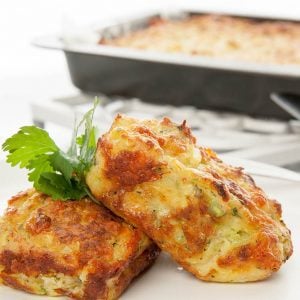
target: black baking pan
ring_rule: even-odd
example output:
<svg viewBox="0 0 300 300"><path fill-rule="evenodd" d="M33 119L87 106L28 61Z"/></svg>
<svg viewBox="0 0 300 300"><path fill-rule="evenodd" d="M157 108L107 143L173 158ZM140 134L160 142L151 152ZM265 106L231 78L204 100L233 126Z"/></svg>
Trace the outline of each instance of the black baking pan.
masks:
<svg viewBox="0 0 300 300"><path fill-rule="evenodd" d="M103 45L99 45L95 42L89 42L82 39L72 41L55 36L35 39L34 44L45 48L60 49L64 51L73 84L81 90L90 93L101 93L110 96L136 97L148 102L177 105L192 105L199 108L237 112L259 117L267 117L285 119L290 119L291 115L270 100L270 95L276 93L290 94L300 98L300 66L262 64L226 61L226 60L176 54L156 53L125 48L120 48ZM149 20L160 15L150 14L148 16L97 29L99 35L117 35L146 26ZM185 16L196 12L184 12Z"/></svg>

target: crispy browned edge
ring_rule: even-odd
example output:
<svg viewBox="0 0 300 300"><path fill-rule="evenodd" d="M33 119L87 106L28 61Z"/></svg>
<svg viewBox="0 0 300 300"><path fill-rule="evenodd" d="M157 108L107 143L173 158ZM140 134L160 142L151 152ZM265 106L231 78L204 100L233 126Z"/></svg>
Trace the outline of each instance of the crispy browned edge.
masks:
<svg viewBox="0 0 300 300"><path fill-rule="evenodd" d="M154 243L150 242L148 247L141 254L137 255L136 251L132 252L127 261L114 264L110 268L101 262L93 267L93 271L89 273L88 278L85 284L83 298L62 289L55 290L58 294L68 296L75 299L90 300L109 300L117 298L127 287L133 278L144 270L152 265L160 253L159 249ZM75 275L80 266L74 267L66 266L56 261L55 256L51 255L51 252L37 252L34 250L27 253L16 253L10 250L4 249L0 254L0 265L4 268L0 273L0 278L5 285L31 293L35 293L33 289L19 282L17 278L13 276L19 273L23 273L29 276L37 276L40 274L51 274L60 273L71 276ZM105 207L99 206L90 201L85 205L91 205L97 212L93 212L89 209L89 217L93 216L96 217L98 213L105 218L110 218L122 226L124 222L119 217L115 216L109 211ZM34 219L34 225L30 222L26 224L32 234L39 234L40 232L49 228L49 219L45 216L39 214L37 219ZM12 205L17 201L32 194L34 190L31 189L20 193L10 199L8 208L5 215L11 218L16 213L16 209ZM84 205L85 203L52 201L51 199L49 204L58 207L56 212L59 217L59 212L64 212L69 205ZM133 227L133 234L131 242L132 250L136 247L135 243L141 236L141 232ZM106 285L106 281L112 278L117 278L112 287L116 291L111 291L109 287ZM50 198L44 194L40 194L41 199L46 201ZM75 213L71 218L76 218ZM111 298L111 293L116 296ZM66 238L64 232L62 238ZM87 246L84 243L83 247ZM126 227L130 225L125 224Z"/></svg>
<svg viewBox="0 0 300 300"><path fill-rule="evenodd" d="M113 287L115 290L115 297L108 300L117 299L128 287L132 280L152 266L155 261L160 253L160 249L154 244L150 245L143 253L130 263L128 267L120 274ZM97 298L97 300L107 299L107 295L109 291L102 278L96 276L92 276L89 280L89 284L84 298L77 298L71 294L67 295L72 298L80 300L92 300L95 294L102 295L101 298ZM101 290L99 289L101 286Z"/></svg>

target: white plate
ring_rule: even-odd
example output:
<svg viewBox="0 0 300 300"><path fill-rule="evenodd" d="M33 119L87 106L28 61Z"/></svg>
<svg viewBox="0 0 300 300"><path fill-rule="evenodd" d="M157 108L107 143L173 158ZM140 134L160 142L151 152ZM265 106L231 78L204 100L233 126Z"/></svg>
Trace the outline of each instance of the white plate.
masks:
<svg viewBox="0 0 300 300"><path fill-rule="evenodd" d="M198 280L188 273L184 271L165 254L162 254L154 266L148 271L133 282L121 298L123 300L152 300L156 299L189 300L203 299L208 300L216 299L229 300L239 299L248 300L283 300L296 300L300 299L300 290L299 286L300 272L300 236L299 232L300 226L300 184L298 183L281 180L265 178L256 178L257 183L264 188L269 195L279 200L283 207L283 216L286 223L292 232L294 247L294 254L280 270L269 279L261 282L244 284L229 284L207 283ZM27 183L25 173L16 168L12 168L3 162L0 162L0 211L2 212L6 205L6 201L10 196L31 185ZM55 299L42 296L35 296L11 289L0 285L0 300L26 300L33 299L38 300ZM251 162L239 160L237 161L245 167L253 168ZM230 163L234 163L233 158L231 158ZM66 298L54 298L57 300Z"/></svg>

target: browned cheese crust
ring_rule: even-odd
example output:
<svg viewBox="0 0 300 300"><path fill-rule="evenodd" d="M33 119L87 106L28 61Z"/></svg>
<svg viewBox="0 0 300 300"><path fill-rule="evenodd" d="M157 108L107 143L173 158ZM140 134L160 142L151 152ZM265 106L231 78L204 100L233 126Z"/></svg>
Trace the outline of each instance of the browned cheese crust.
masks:
<svg viewBox="0 0 300 300"><path fill-rule="evenodd" d="M300 64L300 24L296 22L266 21L260 21L252 19L224 16L222 15L202 15L198 16L193 16L183 20L166 20L158 18L151 20L148 27L125 35L114 39L108 39L102 38L99 43L105 45L138 49L142 50L172 53L181 53L189 55L195 55L240 61L263 63L282 64Z"/></svg>
<svg viewBox="0 0 300 300"><path fill-rule="evenodd" d="M278 202L268 197L243 170L223 163L212 150L196 146L195 140L185 122L181 125L176 125L166 118L160 122L155 120L143 121L118 115L110 130L99 139L95 165L87 176L87 182L94 196L115 213L141 229L158 244L160 248L171 254L173 258L185 268L199 278L207 281L236 282L256 281L266 278L279 269L283 262L287 260L293 252L290 233L281 219L281 207Z"/></svg>
<svg viewBox="0 0 300 300"><path fill-rule="evenodd" d="M4 215L0 220L0 282L9 286L32 293L52 296L65 295L75 299L98 300L116 299L124 290L135 276L153 263L159 253L158 249L141 231L130 226L114 215L104 207L96 204L88 199L77 201L53 201L50 197L30 189L17 195L9 200L9 205Z"/></svg>

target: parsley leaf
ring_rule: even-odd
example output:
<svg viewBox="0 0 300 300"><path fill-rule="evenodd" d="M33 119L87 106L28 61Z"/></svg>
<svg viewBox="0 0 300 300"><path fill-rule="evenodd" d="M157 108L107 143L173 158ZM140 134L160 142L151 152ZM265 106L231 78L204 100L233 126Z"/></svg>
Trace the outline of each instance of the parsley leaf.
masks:
<svg viewBox="0 0 300 300"><path fill-rule="evenodd" d="M83 118L75 128L71 145L68 151L68 155L73 156L77 156L78 160L80 161L80 165L84 170L88 170L93 163L96 147L96 129L93 125L93 119L95 110L98 103L97 98L94 103L94 107L85 114ZM78 132L80 128L84 123L84 133L78 137Z"/></svg>
<svg viewBox="0 0 300 300"><path fill-rule="evenodd" d="M96 129L93 125L93 118L96 107L99 103L98 99L95 99L93 108L89 110L75 128L74 131L71 145L67 153L58 148L58 147L46 131L35 126L22 126L18 132L6 140L2 146L3 151L8 151L7 162L13 166L17 166L28 169L28 178L36 189L50 196L55 200L60 200L64 201L69 199L76 200L88 195L91 197L90 192L85 182L85 175L93 164L96 150ZM77 135L82 126L85 132L80 136Z"/></svg>
<svg viewBox="0 0 300 300"><path fill-rule="evenodd" d="M26 167L29 171L28 176L28 180L33 183L35 188L39 190L39 186L38 182L41 175L42 174L46 172L52 172L54 171L51 165L48 154L43 154L36 157L36 158L29 161L27 166Z"/></svg>
<svg viewBox="0 0 300 300"><path fill-rule="evenodd" d="M38 156L44 154L49 154L54 152L58 150L58 148L54 141L50 138L49 134L44 130L40 128L33 126L25 126L21 127L19 131L11 137L6 140L2 146L3 150L10 152L7 156L7 162L13 166L20 165L20 168L26 167L30 160L34 159Z"/></svg>
<svg viewBox="0 0 300 300"><path fill-rule="evenodd" d="M69 183L62 174L48 172L42 174L39 180L40 191L46 194L51 196L55 200L70 200L68 199L76 200L81 198L87 195L84 186L80 183L73 180Z"/></svg>
<svg viewBox="0 0 300 300"><path fill-rule="evenodd" d="M54 170L55 170L62 174L67 182L71 185L71 179L77 175L76 172L77 171L79 162L76 158L72 157L60 150L56 152L50 157L50 163Z"/></svg>
<svg viewBox="0 0 300 300"><path fill-rule="evenodd" d="M237 208L235 207L233 207L232 210L232 215L235 216L239 217L239 213Z"/></svg>

